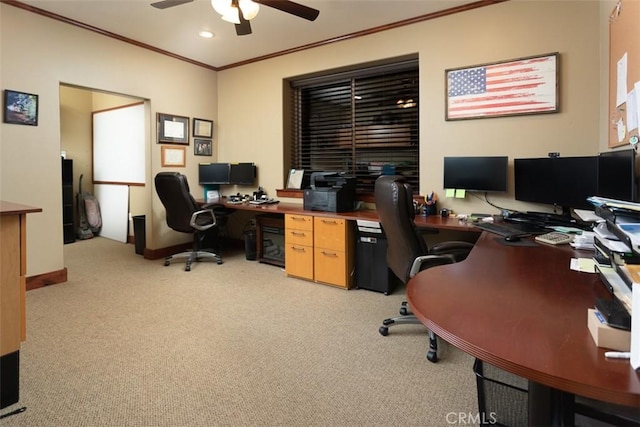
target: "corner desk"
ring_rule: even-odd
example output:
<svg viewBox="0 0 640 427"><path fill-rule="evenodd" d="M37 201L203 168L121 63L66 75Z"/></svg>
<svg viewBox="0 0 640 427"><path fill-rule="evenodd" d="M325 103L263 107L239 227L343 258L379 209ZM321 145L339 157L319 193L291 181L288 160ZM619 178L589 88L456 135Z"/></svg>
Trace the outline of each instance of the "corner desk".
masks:
<svg viewBox="0 0 640 427"><path fill-rule="evenodd" d="M634 371L628 360L605 359L605 349L596 347L587 328L587 309L593 307L596 298L606 297L608 293L597 274L583 273L570 270L569 265L571 257L589 257L591 252L575 251L568 245L557 247L547 245L527 246L506 246L497 235L483 232L466 260L459 263L428 269L417 274L407 285L407 299L414 313L421 322L440 337L468 354L504 370L529 380L529 425L562 425L571 409L574 394L606 402L640 408L640 372Z"/></svg>
<svg viewBox="0 0 640 427"><path fill-rule="evenodd" d="M232 204L223 199L223 204L227 209L249 211L259 215L267 214L284 217L284 267L286 275L347 289L351 288L355 283L356 243L355 221L360 220L378 221L378 216L375 210L368 209L340 213L304 210L303 204L283 203L255 205L248 203ZM455 218L444 218L432 214L431 216L416 216L416 224L421 227L443 230L470 231L476 236L480 230ZM260 245L260 232L258 232L258 240ZM258 259L260 259L260 249L258 249Z"/></svg>

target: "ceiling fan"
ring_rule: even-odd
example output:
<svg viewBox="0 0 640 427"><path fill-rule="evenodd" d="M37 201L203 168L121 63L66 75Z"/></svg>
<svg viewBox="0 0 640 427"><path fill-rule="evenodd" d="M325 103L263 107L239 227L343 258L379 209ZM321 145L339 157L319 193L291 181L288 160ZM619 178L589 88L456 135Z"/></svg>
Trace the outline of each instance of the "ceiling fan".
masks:
<svg viewBox="0 0 640 427"><path fill-rule="evenodd" d="M223 20L234 23L237 35L247 35L252 33L249 21L257 15L259 9L259 5L267 6L293 15L313 22L319 16L319 11L317 10L289 0L211 0L212 8L221 14ZM161 0L151 4L154 8L165 9L194 1L192 0Z"/></svg>

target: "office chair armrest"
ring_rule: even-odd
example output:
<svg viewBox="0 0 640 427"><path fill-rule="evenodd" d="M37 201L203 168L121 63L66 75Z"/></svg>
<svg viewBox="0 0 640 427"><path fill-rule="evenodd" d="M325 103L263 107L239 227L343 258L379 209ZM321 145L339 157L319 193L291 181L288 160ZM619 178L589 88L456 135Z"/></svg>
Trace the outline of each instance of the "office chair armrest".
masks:
<svg viewBox="0 0 640 427"><path fill-rule="evenodd" d="M200 209L202 210L195 211L192 215L190 221L190 226L197 230L202 231L208 230L217 224L216 217L212 209ZM197 219L204 215L208 215L212 218L212 222L204 225L198 224Z"/></svg>
<svg viewBox="0 0 640 427"><path fill-rule="evenodd" d="M417 273L424 269L437 266L439 265L452 264L456 262L454 257L450 255L446 254L440 255L426 255L417 257L414 261L410 270L409 275L410 278L414 277Z"/></svg>
<svg viewBox="0 0 640 427"><path fill-rule="evenodd" d="M455 252L465 251L469 252L473 247L473 243L466 242L462 241L446 241L444 242L438 243L432 246L429 252L433 254L445 254Z"/></svg>

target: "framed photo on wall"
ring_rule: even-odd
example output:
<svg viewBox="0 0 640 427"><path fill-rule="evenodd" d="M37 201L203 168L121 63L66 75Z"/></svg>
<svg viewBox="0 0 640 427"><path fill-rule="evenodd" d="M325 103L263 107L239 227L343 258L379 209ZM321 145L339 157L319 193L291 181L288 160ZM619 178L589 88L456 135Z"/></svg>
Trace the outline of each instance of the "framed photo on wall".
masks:
<svg viewBox="0 0 640 427"><path fill-rule="evenodd" d="M173 115L160 113L157 113L158 141L160 143L189 144L189 118L187 117Z"/></svg>
<svg viewBox="0 0 640 427"><path fill-rule="evenodd" d="M5 123L20 124L25 125L38 126L38 95L5 89L4 92L4 112L3 117Z"/></svg>
<svg viewBox="0 0 640 427"><path fill-rule="evenodd" d="M166 146L161 146L161 167L184 167L186 160L186 147Z"/></svg>
<svg viewBox="0 0 640 427"><path fill-rule="evenodd" d="M194 139L194 155L203 156L212 156L212 140L208 139Z"/></svg>
<svg viewBox="0 0 640 427"><path fill-rule="evenodd" d="M213 134L213 121L204 119L194 118L193 121L193 137L212 138Z"/></svg>

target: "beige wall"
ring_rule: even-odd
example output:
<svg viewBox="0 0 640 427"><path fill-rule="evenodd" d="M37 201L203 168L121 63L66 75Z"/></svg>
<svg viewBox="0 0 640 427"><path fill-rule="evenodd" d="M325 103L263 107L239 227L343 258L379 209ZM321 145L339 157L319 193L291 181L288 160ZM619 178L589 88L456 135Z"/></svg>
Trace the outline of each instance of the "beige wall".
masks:
<svg viewBox="0 0 640 427"><path fill-rule="evenodd" d="M214 119L215 123L214 147L220 160L233 162L254 161L259 165L259 183L270 195L283 186L283 107L282 90L283 78L412 53L419 53L421 78L421 191L442 193L442 157L448 155L506 155L510 157L544 156L552 150L565 155L591 155L606 148L606 97L607 29L607 18L612 2L574 1L512 1L252 64L216 73L7 6L0 3L0 33L1 87L40 94L40 125L34 127L1 124L0 171L0 199L43 207L44 213L29 216L29 275L63 269L59 156L61 131L59 85L63 83L147 99L151 107L148 184L160 168L160 150L155 141L155 113L159 112ZM561 112L557 114L449 122L444 121L444 69L556 51L561 52ZM164 225L164 212L149 183L146 195L151 210L147 214L148 247L157 249L185 239ZM494 212L486 203L468 197L463 201L443 199L441 204L461 212ZM511 209L532 208L514 202L511 178L509 194L490 196L494 203ZM186 172L190 182L197 182L197 161L203 161L188 150ZM201 189L192 184L194 195Z"/></svg>
<svg viewBox="0 0 640 427"><path fill-rule="evenodd" d="M545 156L550 152L559 152L563 155L593 155L599 151L600 125L600 44L599 3L589 1L512 1L285 56L220 72L218 82L219 121L220 158L234 160L259 160L261 185L270 190L283 187L282 114L282 80L288 77L418 52L420 63L420 106L421 190L423 194L433 191L440 195L441 204L458 212L499 212L489 205L468 195L464 200L443 199L442 156L484 155L507 155L510 159L510 186L508 194L491 195L490 200L505 208L520 209L528 206L513 200L512 158ZM444 117L444 69L547 53L556 51L561 54L560 95L561 112L556 114L445 122ZM249 141L255 143L251 154L244 149ZM535 210L548 210L548 206L535 206ZM245 126L245 118L251 118L251 126Z"/></svg>
<svg viewBox="0 0 640 427"><path fill-rule="evenodd" d="M60 84L66 84L135 97L149 100L151 110L149 127L152 131L148 154L150 167L147 176L146 195L151 210L146 212L149 232L147 242L149 248L164 247L190 239L167 228L164 222L164 209L153 192L152 178L160 169L160 145L155 143L155 116L157 112L217 120L216 72L189 64L0 3L0 38L1 88L39 94L39 122L38 127L2 124L0 128L0 199L41 207L44 212L28 216L28 276L60 270L64 267L61 219L61 172L60 159L61 141ZM184 170L190 182L197 182L197 163L201 158L194 157L192 150L187 149L187 166Z"/></svg>

